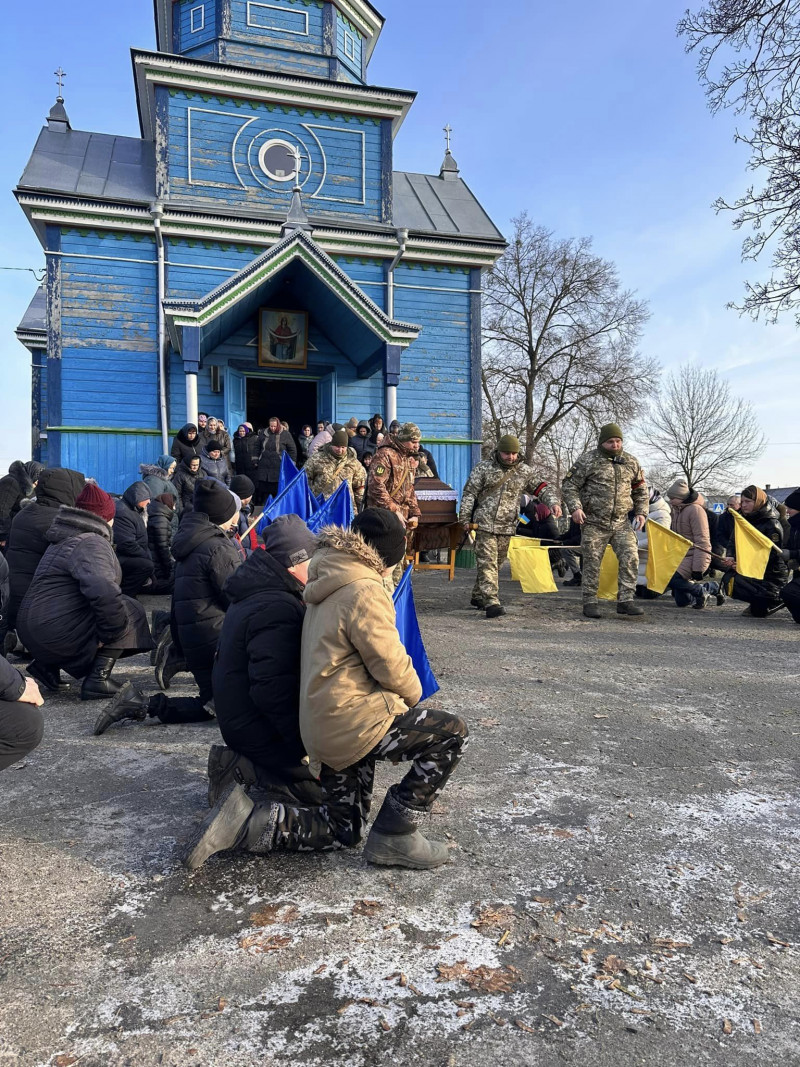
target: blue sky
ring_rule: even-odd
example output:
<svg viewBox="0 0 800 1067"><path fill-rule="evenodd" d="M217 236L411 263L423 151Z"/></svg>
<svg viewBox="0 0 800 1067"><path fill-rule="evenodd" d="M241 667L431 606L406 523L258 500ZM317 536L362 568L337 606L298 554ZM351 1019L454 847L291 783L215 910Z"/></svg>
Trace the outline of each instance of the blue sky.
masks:
<svg viewBox="0 0 800 1067"><path fill-rule="evenodd" d="M419 96L394 146L398 169L437 173L443 155L445 122L453 126L453 151L464 177L499 226L507 232L510 218L523 209L561 236L593 236L597 253L617 263L622 281L649 301L652 313L642 348L668 368L690 359L719 370L755 407L771 445L751 473L760 484L795 485L800 477L800 433L796 418L800 373L793 319L772 327L754 323L725 308L726 301L741 299L744 279L756 277L753 265L740 263L741 235L709 207L718 194L733 198L747 184L746 149L733 143L734 116L710 116L695 75L694 59L685 55L673 29L688 0L577 0L556 4L527 0L487 3L471 0L377 0L388 21L369 70L372 82L417 90ZM138 136L129 47L154 48L151 0L112 5L96 0L41 0L34 9L14 3L6 14L6 45L2 76L6 148L0 161L0 266L42 267L41 249L11 194L55 96L54 70L61 64L66 71L65 102L74 128ZM29 356L12 334L36 286L32 274L4 270L0 272L0 356L6 427L0 446L0 471L14 458L29 458Z"/></svg>

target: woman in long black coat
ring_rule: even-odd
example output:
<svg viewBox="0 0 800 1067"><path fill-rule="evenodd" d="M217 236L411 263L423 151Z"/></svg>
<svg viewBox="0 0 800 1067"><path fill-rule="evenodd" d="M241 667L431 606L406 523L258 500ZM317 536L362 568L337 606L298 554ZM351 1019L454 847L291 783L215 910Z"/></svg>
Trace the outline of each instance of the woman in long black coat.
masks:
<svg viewBox="0 0 800 1067"><path fill-rule="evenodd" d="M174 508L174 496L165 493L151 500L148 511L147 535L149 551L155 570L155 581L154 592L161 593L172 592L173 580L174 560L171 553L171 545L178 528L178 516Z"/></svg>
<svg viewBox="0 0 800 1067"><path fill-rule="evenodd" d="M86 478L80 472L63 468L46 468L41 471L37 485L35 501L23 508L13 519L6 552L10 570L10 598L8 608L9 627L14 628L17 613L40 561L49 546L46 535L61 505L74 507L76 499L84 487Z"/></svg>
<svg viewBox="0 0 800 1067"><path fill-rule="evenodd" d="M779 593L788 580L788 569L782 553L783 531L777 511L769 502L764 490L753 485L743 490L741 512L743 517L775 545L769 556L763 579L756 579L735 574L731 592L732 597L749 603L750 607L744 612L755 617L764 618L784 606ZM735 546L732 550L735 558ZM730 556L728 562L734 561ZM723 580L723 588L727 583Z"/></svg>
<svg viewBox="0 0 800 1067"><path fill-rule="evenodd" d="M183 426L173 441L171 453L178 463L192 456L200 456L203 442L200 440L197 426L190 423Z"/></svg>
<svg viewBox="0 0 800 1067"><path fill-rule="evenodd" d="M240 424L233 439L234 462L235 472L237 476L245 475L255 482L262 443L258 435L253 432L253 428L248 424Z"/></svg>
<svg viewBox="0 0 800 1067"><path fill-rule="evenodd" d="M102 699L114 694L121 687L109 677L117 659L152 649L152 641L143 605L121 593L122 573L112 545L111 528L114 515L114 500L92 483L79 495L76 508L61 506L46 536L50 544L40 563L18 613L17 626L20 638L36 659L27 670L38 681L52 689L60 688L59 669L82 681L81 699Z"/></svg>

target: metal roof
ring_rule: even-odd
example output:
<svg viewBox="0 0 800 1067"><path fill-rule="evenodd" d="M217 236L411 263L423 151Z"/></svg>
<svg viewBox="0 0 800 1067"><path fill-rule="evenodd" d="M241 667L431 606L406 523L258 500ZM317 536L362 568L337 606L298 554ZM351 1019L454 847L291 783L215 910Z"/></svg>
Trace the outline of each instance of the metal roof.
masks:
<svg viewBox="0 0 800 1067"><path fill-rule="evenodd" d="M42 284L37 290L17 328L20 332L41 331L46 331L46 298L45 289Z"/></svg>
<svg viewBox="0 0 800 1067"><path fill-rule="evenodd" d="M30 159L18 184L19 189L98 199L149 204L155 199L155 171L154 144L143 139L72 130L62 132L45 127L41 131ZM459 178L443 179L435 176L396 171L394 175L393 227L445 237L470 237L497 242L505 240L465 182ZM234 205L226 204L225 209L235 211ZM265 214L275 218L275 210Z"/></svg>
<svg viewBox="0 0 800 1067"><path fill-rule="evenodd" d="M784 503L787 497L794 492L800 487L796 486L792 486L790 487L765 488L765 491L769 497L773 498L779 503Z"/></svg>
<svg viewBox="0 0 800 1067"><path fill-rule="evenodd" d="M447 180L430 175L401 172L394 172L393 219L395 227L449 236L482 238L497 241L504 241L504 237L496 227L465 182L459 178Z"/></svg>
<svg viewBox="0 0 800 1067"><path fill-rule="evenodd" d="M18 188L121 201L151 203L155 196L155 168L154 145L142 139L72 130L61 132L44 127L41 131L32 155L18 184Z"/></svg>

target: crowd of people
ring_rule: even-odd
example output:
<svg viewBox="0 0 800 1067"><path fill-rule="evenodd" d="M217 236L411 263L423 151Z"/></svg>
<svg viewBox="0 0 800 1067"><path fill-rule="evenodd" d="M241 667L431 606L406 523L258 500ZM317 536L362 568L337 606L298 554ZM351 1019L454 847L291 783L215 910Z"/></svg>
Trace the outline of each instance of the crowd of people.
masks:
<svg viewBox="0 0 800 1067"><path fill-rule="evenodd" d="M139 477L116 499L81 472L15 461L0 487L0 771L38 746L45 724L42 692L62 693L78 682L81 701L104 701L93 726L96 736L119 724L218 722L224 744L211 746L208 767L210 809L184 857L191 870L219 851L336 850L360 844L367 830L376 760L411 764L403 779L389 788L367 837L364 856L372 863L426 869L447 862L447 846L423 836L418 827L465 753L469 734L461 718L420 705L421 685L395 625L392 589L402 573L421 512L416 495L420 477L439 475L415 423L384 425L381 416L342 425L305 425L297 440L277 417L261 431L242 423L231 438L220 420L204 415L178 432L170 452L139 468ZM519 439L507 434L471 472L462 495L458 521L475 540L477 577L470 602L490 619L504 615L498 576L513 535L536 536L552 548L552 563L582 591L584 617L599 619L598 587L604 550L610 544L619 562L617 613L641 616L647 596L647 520L669 526L692 544L667 588L677 606L701 608L729 596L746 602L749 614L763 619L785 606L800 623L800 490L789 495L782 514L761 488L750 485L727 503L774 544L762 579L738 574L733 520L729 512L718 518L695 488L679 478L662 493L648 484L639 461L624 449L622 428L602 426L596 447L577 459L560 486L549 486L523 459ZM315 538L298 515L281 515L256 536L261 503L276 495L283 451L305 468L312 492L327 498L347 483L357 514L350 528L327 527ZM118 660L150 653L156 691L113 677ZM171 608L146 614L142 596L169 594ZM178 674L191 675L192 695L169 695L173 680Z"/></svg>

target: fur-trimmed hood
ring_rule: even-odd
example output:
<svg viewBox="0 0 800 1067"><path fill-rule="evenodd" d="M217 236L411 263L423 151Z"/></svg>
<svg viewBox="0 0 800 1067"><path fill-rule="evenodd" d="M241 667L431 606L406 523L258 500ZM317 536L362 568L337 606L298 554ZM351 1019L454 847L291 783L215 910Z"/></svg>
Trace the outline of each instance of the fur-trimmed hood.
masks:
<svg viewBox="0 0 800 1067"><path fill-rule="evenodd" d="M319 604L333 593L345 586L360 581L373 581L384 587L383 573L384 563L379 554L355 531L336 526L326 526L318 534L318 547L309 564L308 582L305 588L304 598L308 604Z"/></svg>
<svg viewBox="0 0 800 1067"><path fill-rule="evenodd" d="M165 469L157 464L151 464L143 463L139 465L139 470L143 478L150 476L160 478L166 481L169 481L169 470Z"/></svg>
<svg viewBox="0 0 800 1067"><path fill-rule="evenodd" d="M46 535L47 540L53 544L57 544L71 537L89 533L101 536L110 542L112 538L112 531L108 523L99 516L85 510L62 505L53 520Z"/></svg>

